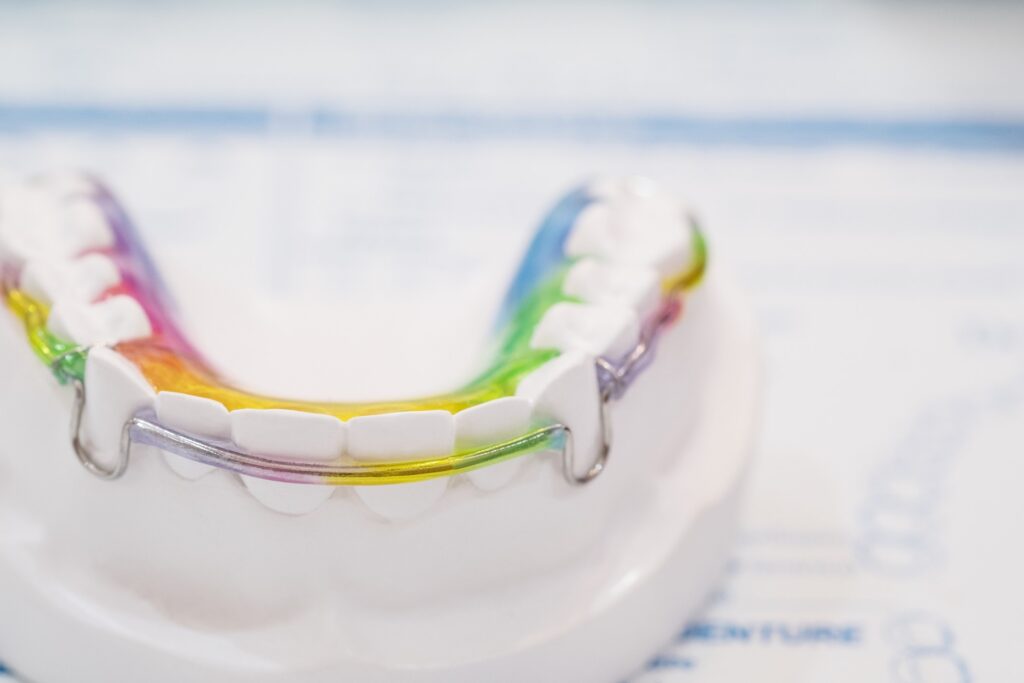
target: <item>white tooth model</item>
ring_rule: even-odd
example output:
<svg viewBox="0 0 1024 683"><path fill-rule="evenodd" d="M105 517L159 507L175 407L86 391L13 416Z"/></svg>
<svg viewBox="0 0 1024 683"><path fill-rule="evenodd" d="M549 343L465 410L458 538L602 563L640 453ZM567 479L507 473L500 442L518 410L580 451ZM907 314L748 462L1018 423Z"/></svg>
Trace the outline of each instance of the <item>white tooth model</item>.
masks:
<svg viewBox="0 0 1024 683"><path fill-rule="evenodd" d="M729 279L707 255L703 237L681 206L643 180L601 181L568 195L543 222L499 311L489 361L473 380L440 395L406 400L344 403L275 398L225 380L221 365L186 332L120 207L102 186L87 178L14 184L0 190L0 273L7 310L0 320L0 654L12 668L36 683L174 682L428 682L619 681L641 667L703 605L722 574L732 538L757 413L758 363L750 316ZM389 358L362 357L365 365L389 373ZM234 334L260 333L235 316ZM354 398L337 389L334 402Z"/></svg>

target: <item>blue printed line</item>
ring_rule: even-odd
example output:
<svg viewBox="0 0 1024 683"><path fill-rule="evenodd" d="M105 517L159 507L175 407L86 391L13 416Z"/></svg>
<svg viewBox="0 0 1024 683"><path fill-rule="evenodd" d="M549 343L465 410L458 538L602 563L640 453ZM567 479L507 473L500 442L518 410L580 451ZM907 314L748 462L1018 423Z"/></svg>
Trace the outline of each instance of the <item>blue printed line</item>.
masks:
<svg viewBox="0 0 1024 683"><path fill-rule="evenodd" d="M647 664L647 670L672 669L691 669L695 668L695 662L692 658L664 655L660 655Z"/></svg>
<svg viewBox="0 0 1024 683"><path fill-rule="evenodd" d="M1024 120L968 118L798 117L723 117L676 115L507 115L476 112L426 111L410 113L365 111L322 108L283 111L267 107L203 107L0 103L0 134L58 131L93 132L135 132L269 134L289 131L326 136L465 140L507 138L714 146L783 147L866 146L1016 153L1024 152Z"/></svg>

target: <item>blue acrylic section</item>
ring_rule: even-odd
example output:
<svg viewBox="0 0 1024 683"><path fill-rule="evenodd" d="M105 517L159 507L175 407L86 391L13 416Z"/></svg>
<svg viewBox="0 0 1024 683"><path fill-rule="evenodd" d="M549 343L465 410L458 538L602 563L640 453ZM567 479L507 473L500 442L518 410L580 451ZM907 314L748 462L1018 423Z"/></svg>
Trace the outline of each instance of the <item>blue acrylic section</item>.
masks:
<svg viewBox="0 0 1024 683"><path fill-rule="evenodd" d="M546 216L534 236L502 303L495 325L500 328L505 324L527 295L565 263L565 244L576 218L583 208L593 200L583 188L579 188L569 193L560 200Z"/></svg>

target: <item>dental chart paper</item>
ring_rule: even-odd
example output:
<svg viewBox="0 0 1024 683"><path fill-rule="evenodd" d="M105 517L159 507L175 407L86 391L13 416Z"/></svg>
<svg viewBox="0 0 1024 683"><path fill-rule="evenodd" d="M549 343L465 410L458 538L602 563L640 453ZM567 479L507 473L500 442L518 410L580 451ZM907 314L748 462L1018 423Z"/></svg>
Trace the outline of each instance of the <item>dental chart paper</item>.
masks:
<svg viewBox="0 0 1024 683"><path fill-rule="evenodd" d="M12 72L0 78L0 168L14 175L68 167L93 169L117 189L159 259L208 269L229 249L254 270L274 266L274 291L290 298L367 281L399 291L419 284L415 259L456 269L491 268L485 254L519 249L546 208L564 189L598 173L642 173L690 199L709 234L713 255L734 267L754 304L763 334L767 380L762 436L730 572L709 607L629 683L672 683L750 680L930 683L1024 680L1019 648L1024 548L1019 540L1024 442L1024 122L1024 106L1007 83L1022 48L1002 57L997 47L1023 14L1008 8L964 17L901 15L769 18L780 31L810 26L808 41L836 40L824 62L856 76L852 55L894 59L916 90L899 81L866 85L866 106L852 113L844 91L819 72L803 73L817 88L778 96L785 108L842 114L666 115L659 75L636 85L629 104L612 109L599 86L582 83L555 109L527 100L525 114L505 115L463 99L457 116L433 104L427 92L397 103L374 82L357 83L354 103L317 102L293 82L287 104L260 104L251 91L217 99L215 69L191 85L173 78L159 98L121 65L95 81L82 80L72 52L95 43L101 30L87 21L79 44L68 23L51 32L46 13L6 13L4 63L43 64L46 77L31 81ZM961 27L967 46L956 64L914 63L891 38L903 22L931 21L935 44L920 48L936 60ZM751 77L741 98L683 73L695 102L763 113L770 98ZM723 34L737 17L693 10L679 17L687 32ZM618 55L637 69L642 36L663 23L656 17L627 20L636 40ZM774 68L805 68L795 47L771 60ZM161 43L134 68L159 70ZM583 30L615 27L620 7ZM921 75L959 65L946 69L948 83L913 81ZM748 27L750 44L765 48L770 39ZM452 69L474 70L453 55L441 61ZM282 222L294 227L286 240L269 228ZM97 51L96 64L115 64L114 55ZM651 51L671 43L658 33ZM471 26L484 20L458 15Z"/></svg>

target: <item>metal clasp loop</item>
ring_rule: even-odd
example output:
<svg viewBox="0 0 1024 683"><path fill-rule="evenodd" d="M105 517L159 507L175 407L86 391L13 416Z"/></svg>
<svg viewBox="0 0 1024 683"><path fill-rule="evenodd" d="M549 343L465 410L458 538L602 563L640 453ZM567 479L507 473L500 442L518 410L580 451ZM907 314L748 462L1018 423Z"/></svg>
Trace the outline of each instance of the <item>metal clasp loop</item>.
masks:
<svg viewBox="0 0 1024 683"><path fill-rule="evenodd" d="M588 471L581 475L576 474L575 459L576 454L573 435L568 425L562 425L565 433L565 441L563 447L563 474L567 481L575 485L584 485L595 479L605 470L611 450L613 438L612 425L609 407L611 400L611 391L609 385L602 389L600 399L600 407L599 416L602 439L601 450Z"/></svg>
<svg viewBox="0 0 1024 683"><path fill-rule="evenodd" d="M117 460L110 466L106 466L97 461L93 453L84 444L81 436L82 428L82 422L86 401L85 385L80 379L74 378L70 380L74 389L74 402L71 413L70 432L72 447L78 460L87 471L99 478L105 480L114 480L119 478L126 472L129 462L129 453L123 442L126 437L127 427L122 433L122 443L118 451Z"/></svg>

